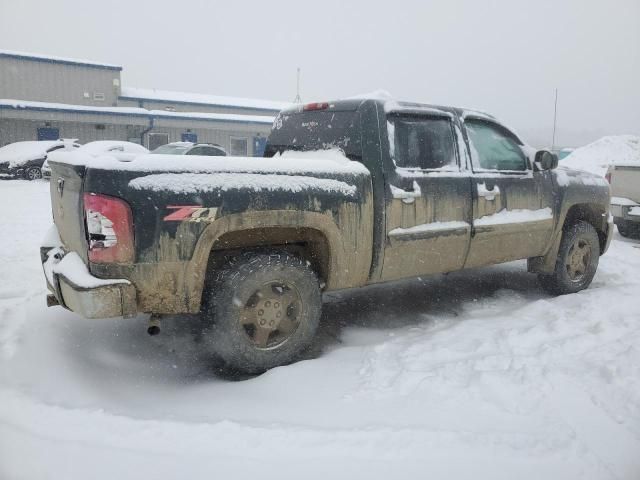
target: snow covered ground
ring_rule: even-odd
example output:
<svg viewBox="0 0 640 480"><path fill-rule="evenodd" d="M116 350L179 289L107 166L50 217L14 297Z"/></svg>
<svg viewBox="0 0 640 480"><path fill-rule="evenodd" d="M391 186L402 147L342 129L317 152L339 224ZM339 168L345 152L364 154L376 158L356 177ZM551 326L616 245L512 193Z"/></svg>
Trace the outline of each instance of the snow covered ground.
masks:
<svg viewBox="0 0 640 480"><path fill-rule="evenodd" d="M144 319L88 321L60 308L45 308L45 290L37 245L51 223L47 183L0 181L1 226L0 260L3 270L0 286L0 479L98 479L243 478L258 474L265 478L316 478L571 479L640 479L640 247L616 235L590 290L556 299L542 293L522 262L327 296L321 330L307 360L251 378L236 378L219 372L191 334L193 319L166 321L162 336L148 337Z"/></svg>

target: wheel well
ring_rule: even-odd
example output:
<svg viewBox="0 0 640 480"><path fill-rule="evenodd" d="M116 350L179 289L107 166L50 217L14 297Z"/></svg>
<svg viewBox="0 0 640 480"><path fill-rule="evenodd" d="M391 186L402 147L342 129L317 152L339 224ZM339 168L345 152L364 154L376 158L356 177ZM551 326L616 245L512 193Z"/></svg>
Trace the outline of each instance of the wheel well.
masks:
<svg viewBox="0 0 640 480"><path fill-rule="evenodd" d="M606 227L606 211L601 205L595 204L576 204L571 207L567 213L563 226L565 230L579 221L583 221L592 225L598 234L601 254L605 250L607 234L605 229Z"/></svg>
<svg viewBox="0 0 640 480"><path fill-rule="evenodd" d="M266 227L228 232L217 239L213 246L209 256L207 272L214 271L222 266L230 258L250 249L255 251L284 250L307 260L322 282L326 283L329 275L330 255L330 249L327 239L320 231L310 228L280 227Z"/></svg>

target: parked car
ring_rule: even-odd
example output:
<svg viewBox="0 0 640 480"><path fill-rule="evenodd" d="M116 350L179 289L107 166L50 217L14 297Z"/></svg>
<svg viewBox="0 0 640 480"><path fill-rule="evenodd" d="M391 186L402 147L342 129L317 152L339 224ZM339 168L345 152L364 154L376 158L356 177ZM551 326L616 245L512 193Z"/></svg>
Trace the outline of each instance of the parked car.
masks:
<svg viewBox="0 0 640 480"><path fill-rule="evenodd" d="M609 218L609 186L605 180L587 173L557 168L558 158L549 151L533 151L515 133L489 115L466 110L369 98L310 104L283 111L276 117L265 151L266 158L192 158L177 166L174 157L142 156L127 164L105 159L97 163L63 159L50 162L57 188L50 190L55 224L40 252L49 291L48 305L61 305L87 318L129 317L142 312L152 314L148 332L157 333L163 314L201 314L203 341L232 367L252 373L291 362L311 342L320 319L323 292L528 258L528 271L538 274L543 287L554 294L573 293L589 287L614 230Z"/></svg>
<svg viewBox="0 0 640 480"><path fill-rule="evenodd" d="M49 153L61 150L73 150L80 146L75 139L61 139L53 141L26 141L11 143L0 148L0 174L6 176L17 178L24 178L28 180L36 180L43 177L42 169Z"/></svg>
<svg viewBox="0 0 640 480"><path fill-rule="evenodd" d="M102 140L90 142L82 146L74 151L82 155L94 157L98 157L104 155L112 156L121 161L132 161L136 156L149 153L148 149L136 143L125 141L112 141ZM43 166L43 177L47 179L51 178L51 170L48 159ZM57 158L55 152L48 158L53 159Z"/></svg>
<svg viewBox="0 0 640 480"><path fill-rule="evenodd" d="M612 197L611 200L611 212L620 234L625 237L640 239L640 164L634 163L614 163L607 171L606 177L611 186Z"/></svg>
<svg viewBox="0 0 640 480"><path fill-rule="evenodd" d="M226 150L218 144L206 143L178 142L174 142L158 147L150 153L155 154L189 155L215 156L227 156Z"/></svg>

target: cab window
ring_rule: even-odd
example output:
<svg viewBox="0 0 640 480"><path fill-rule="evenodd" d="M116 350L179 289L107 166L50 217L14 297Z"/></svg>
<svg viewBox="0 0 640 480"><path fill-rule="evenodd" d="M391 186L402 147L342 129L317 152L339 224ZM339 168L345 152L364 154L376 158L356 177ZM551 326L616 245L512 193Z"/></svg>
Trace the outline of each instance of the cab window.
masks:
<svg viewBox="0 0 640 480"><path fill-rule="evenodd" d="M469 136L472 161L474 170L507 171L526 171L528 167L527 159L520 147L520 142L516 137L505 129L486 121L466 119L465 124Z"/></svg>
<svg viewBox="0 0 640 480"><path fill-rule="evenodd" d="M398 168L412 168L425 170L450 169L457 169L457 161L454 134L450 119L446 118L395 115L388 118L390 153Z"/></svg>

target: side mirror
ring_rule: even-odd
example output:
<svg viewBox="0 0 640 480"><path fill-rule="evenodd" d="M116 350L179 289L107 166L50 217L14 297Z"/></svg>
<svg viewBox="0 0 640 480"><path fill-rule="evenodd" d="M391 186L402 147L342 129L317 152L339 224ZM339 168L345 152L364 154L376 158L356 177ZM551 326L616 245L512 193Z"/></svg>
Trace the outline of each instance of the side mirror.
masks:
<svg viewBox="0 0 640 480"><path fill-rule="evenodd" d="M558 156L550 151L546 150L541 150L535 153L535 163L539 170L548 170L555 169L558 165L559 161Z"/></svg>

